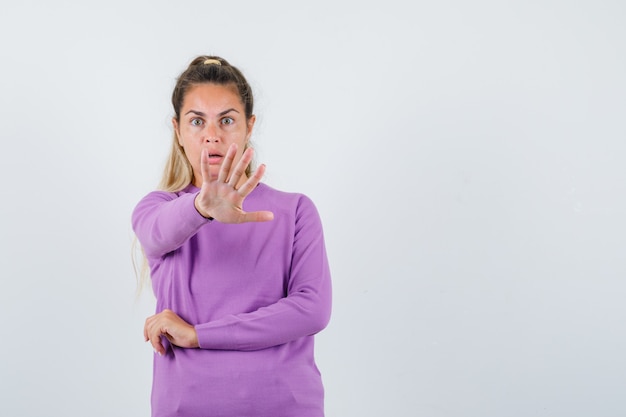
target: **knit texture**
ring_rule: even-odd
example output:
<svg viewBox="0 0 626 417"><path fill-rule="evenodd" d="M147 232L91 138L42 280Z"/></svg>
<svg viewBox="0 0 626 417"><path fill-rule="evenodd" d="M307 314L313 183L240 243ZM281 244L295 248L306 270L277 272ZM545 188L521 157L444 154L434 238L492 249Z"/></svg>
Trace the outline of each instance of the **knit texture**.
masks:
<svg viewBox="0 0 626 417"><path fill-rule="evenodd" d="M199 189L192 185L177 193L152 191L139 202L132 214L132 225L150 264L153 290L156 296L156 312L169 308L197 329L200 349L185 349L171 345L162 337L167 352L163 357L155 355L152 394L152 417L206 417L210 416L263 417L322 417L324 413L322 380L314 359L314 335L328 325L331 309L331 281L320 217L312 201L303 194L282 192L260 183L244 201L245 211L271 210L275 220L261 223L227 224L205 219L194 208L194 199Z"/></svg>

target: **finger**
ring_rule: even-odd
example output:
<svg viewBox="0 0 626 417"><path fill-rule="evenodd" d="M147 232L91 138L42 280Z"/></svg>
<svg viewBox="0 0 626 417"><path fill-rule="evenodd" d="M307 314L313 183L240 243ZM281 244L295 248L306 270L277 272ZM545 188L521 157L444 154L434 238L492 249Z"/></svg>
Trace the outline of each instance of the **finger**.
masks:
<svg viewBox="0 0 626 417"><path fill-rule="evenodd" d="M229 185L234 188L235 188L244 174L253 157L254 152L252 148L248 148L243 154L240 159L237 163L234 170L231 174L229 181Z"/></svg>
<svg viewBox="0 0 626 417"><path fill-rule="evenodd" d="M237 145L232 143L228 149L219 171L218 176L218 181L226 183L230 175L231 167L237 151Z"/></svg>
<svg viewBox="0 0 626 417"><path fill-rule="evenodd" d="M155 315L146 320L146 324L144 328L144 335L147 341L149 341L152 346L153 350L161 355L165 353L165 350L161 342L161 332L155 322Z"/></svg>
<svg viewBox="0 0 626 417"><path fill-rule="evenodd" d="M203 149L201 153L201 173L203 181L204 182L209 182L210 180L210 167L209 154L207 149Z"/></svg>
<svg viewBox="0 0 626 417"><path fill-rule="evenodd" d="M264 174L266 168L264 164L261 164L252 174L244 184L238 190L242 197L246 197L258 184L262 178Z"/></svg>
<svg viewBox="0 0 626 417"><path fill-rule="evenodd" d="M244 199L258 184L264 175L266 167L264 164L261 164L245 183L240 187L238 191ZM240 220L243 222L260 222L271 221L274 217L273 212L269 211L258 211L254 212L249 212L243 213Z"/></svg>
<svg viewBox="0 0 626 417"><path fill-rule="evenodd" d="M160 355L164 355L165 353L165 349L161 342L161 337L159 336L152 336L154 337L150 338L150 342L155 352Z"/></svg>
<svg viewBox="0 0 626 417"><path fill-rule="evenodd" d="M144 335L144 339L145 341L149 341L151 333L152 323L154 322L156 315L155 315L148 317L145 322L143 331Z"/></svg>
<svg viewBox="0 0 626 417"><path fill-rule="evenodd" d="M248 212L244 213L241 217L241 222L264 222L273 220L274 216L273 212L269 211L258 211L254 212Z"/></svg>

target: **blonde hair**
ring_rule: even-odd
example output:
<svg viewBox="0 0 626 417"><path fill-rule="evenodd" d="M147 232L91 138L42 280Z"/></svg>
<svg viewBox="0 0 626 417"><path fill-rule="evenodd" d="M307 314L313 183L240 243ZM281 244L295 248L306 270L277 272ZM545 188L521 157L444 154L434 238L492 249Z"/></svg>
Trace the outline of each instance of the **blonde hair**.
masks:
<svg viewBox="0 0 626 417"><path fill-rule="evenodd" d="M193 180L193 169L182 147L179 143L175 132L174 131L170 152L168 156L158 188L163 191L176 192L181 190L188 186Z"/></svg>

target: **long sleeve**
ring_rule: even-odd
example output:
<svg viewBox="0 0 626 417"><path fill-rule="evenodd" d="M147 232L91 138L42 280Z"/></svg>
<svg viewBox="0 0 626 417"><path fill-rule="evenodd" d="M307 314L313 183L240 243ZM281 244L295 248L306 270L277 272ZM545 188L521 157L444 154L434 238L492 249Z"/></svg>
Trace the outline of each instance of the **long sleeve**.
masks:
<svg viewBox="0 0 626 417"><path fill-rule="evenodd" d="M324 242L321 222L317 211L309 199L302 198L298 207L292 251L292 261L287 296L270 305L249 313L229 315L220 319L195 326L197 331L200 347L207 349L248 350L261 349L285 343L306 336L312 335L322 330L329 322L331 310L331 283L329 267Z"/></svg>
<svg viewBox="0 0 626 417"><path fill-rule="evenodd" d="M199 214L195 208L194 203L196 193L185 193L179 196L174 193L155 191L143 198L136 207L132 215L132 226L147 257L160 257L178 248L192 236L196 234L199 229L210 221Z"/></svg>

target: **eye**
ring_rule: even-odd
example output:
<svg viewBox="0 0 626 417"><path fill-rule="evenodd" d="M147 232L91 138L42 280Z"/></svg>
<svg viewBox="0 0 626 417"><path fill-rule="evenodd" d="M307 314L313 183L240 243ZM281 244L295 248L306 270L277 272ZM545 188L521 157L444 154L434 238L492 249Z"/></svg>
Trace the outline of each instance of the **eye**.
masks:
<svg viewBox="0 0 626 417"><path fill-rule="evenodd" d="M234 123L234 120L232 118L228 117L223 117L225 118L221 119L221 123L225 125L230 125Z"/></svg>
<svg viewBox="0 0 626 417"><path fill-rule="evenodd" d="M193 118L191 121L191 125L196 126L201 126L203 124L203 120L198 118Z"/></svg>

